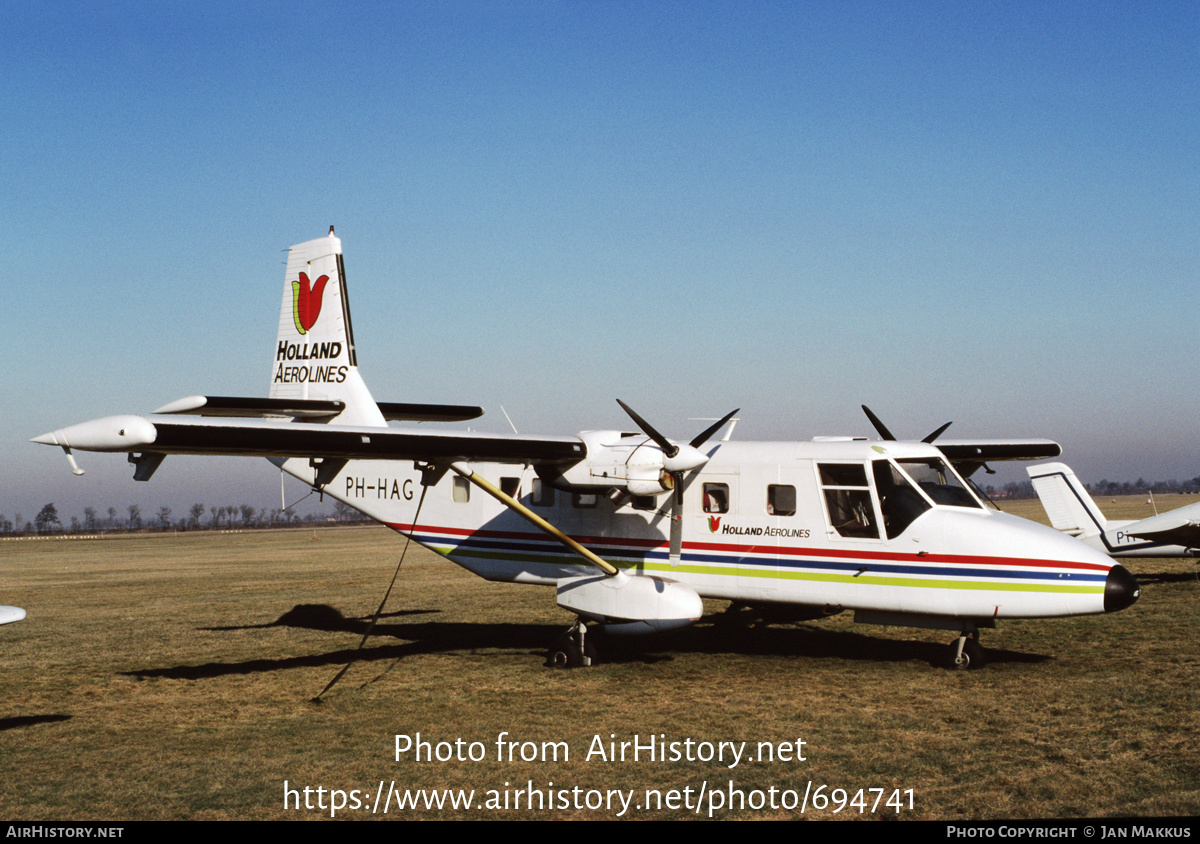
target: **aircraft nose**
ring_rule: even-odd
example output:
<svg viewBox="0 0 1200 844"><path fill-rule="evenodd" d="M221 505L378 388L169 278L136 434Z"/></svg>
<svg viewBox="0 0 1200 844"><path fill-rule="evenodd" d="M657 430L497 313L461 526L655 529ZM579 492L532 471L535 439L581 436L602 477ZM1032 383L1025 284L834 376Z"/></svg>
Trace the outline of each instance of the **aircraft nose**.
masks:
<svg viewBox="0 0 1200 844"><path fill-rule="evenodd" d="M1106 580L1104 596L1104 612L1115 612L1131 606L1138 598L1140 594L1140 587L1135 577L1124 567L1118 564L1112 566Z"/></svg>

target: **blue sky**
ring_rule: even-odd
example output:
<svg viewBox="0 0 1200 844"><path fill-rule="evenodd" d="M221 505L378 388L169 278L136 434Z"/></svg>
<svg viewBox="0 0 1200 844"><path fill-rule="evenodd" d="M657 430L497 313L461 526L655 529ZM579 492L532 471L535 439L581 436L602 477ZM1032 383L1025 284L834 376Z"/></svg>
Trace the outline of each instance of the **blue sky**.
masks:
<svg viewBox="0 0 1200 844"><path fill-rule="evenodd" d="M872 433L858 406L869 403L896 432L919 437L951 418L951 436L1050 436L1085 481L1200 476L1194 330L1200 287L1200 8L1193 3L118 3L5 4L0 56L0 216L7 232L8 402L0 429L0 514L30 516L49 500L67 517L87 506L185 509L192 503L278 505L278 476L265 461L169 459L150 484L134 484L122 457L81 455L86 477L71 476L61 455L25 440L50 429L110 413L145 412L186 394L266 395L286 247L336 228L344 243L361 369L378 399L482 404L489 412L477 427L506 431L501 403L524 433L562 433L628 424L613 398L624 398L666 432L689 437L707 417L741 406L740 439Z"/></svg>

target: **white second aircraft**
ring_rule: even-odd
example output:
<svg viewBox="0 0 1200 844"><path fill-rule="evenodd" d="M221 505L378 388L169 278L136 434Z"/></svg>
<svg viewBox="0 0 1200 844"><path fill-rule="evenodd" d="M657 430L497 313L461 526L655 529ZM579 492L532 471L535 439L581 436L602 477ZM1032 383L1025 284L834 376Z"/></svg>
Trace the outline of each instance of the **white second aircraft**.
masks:
<svg viewBox="0 0 1200 844"><path fill-rule="evenodd" d="M1121 610L1138 599L1138 584L1129 572L1098 552L1050 528L985 508L950 463L976 468L985 460L1057 457L1058 445L1045 440L942 443L821 439L810 442L709 442L733 412L685 444L669 440L622 403L641 431L587 431L576 436L540 437L388 427L388 420L463 420L483 414L473 407L376 403L359 374L347 300L341 241L331 233L290 249L268 399L193 396L165 405L152 416L109 416L35 437L33 441L63 447L77 473L72 450L128 453L138 480L148 480L167 454L257 455L488 580L547 585L577 621L550 651L554 665L590 665L596 652L588 625L616 633L646 633L685 627L702 617L702 597L792 610L793 617L817 618L852 609L858 622L954 630L950 661L959 667L982 664L979 631L1000 619L1085 615ZM175 414L215 417L183 422Z"/></svg>
<svg viewBox="0 0 1200 844"><path fill-rule="evenodd" d="M1140 520L1107 520L1071 468L1061 463L1049 463L1026 467L1033 486L1054 528L1076 537L1093 547L1113 557L1200 557L1200 502Z"/></svg>

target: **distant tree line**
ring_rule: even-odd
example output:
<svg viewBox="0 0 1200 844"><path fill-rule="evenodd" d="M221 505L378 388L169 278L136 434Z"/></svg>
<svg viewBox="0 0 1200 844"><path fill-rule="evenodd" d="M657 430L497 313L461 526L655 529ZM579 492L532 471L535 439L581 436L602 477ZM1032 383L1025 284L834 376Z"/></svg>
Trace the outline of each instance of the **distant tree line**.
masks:
<svg viewBox="0 0 1200 844"><path fill-rule="evenodd" d="M1095 483L1083 484L1088 492L1095 497L1106 496L1154 494L1191 494L1200 493L1200 476L1186 481L1175 480L1148 482L1141 478L1134 482L1117 482L1104 479ZM988 497L995 499L1028 499L1035 498L1036 494L1031 481L1011 482L999 487L988 485L981 487Z"/></svg>
<svg viewBox="0 0 1200 844"><path fill-rule="evenodd" d="M141 505L131 504L122 511L110 506L104 515L96 507L85 507L82 518L71 515L69 526L63 524L54 503L47 503L32 520L26 520L22 513L16 513L12 520L0 513L0 534L41 534L63 532L166 530L246 529L290 526L332 522L349 523L370 522L368 518L342 502L335 502L333 513L298 514L289 510L258 508L248 504L219 506L207 506L202 503L193 504L185 516L174 518L171 507L161 506L153 517L143 518Z"/></svg>

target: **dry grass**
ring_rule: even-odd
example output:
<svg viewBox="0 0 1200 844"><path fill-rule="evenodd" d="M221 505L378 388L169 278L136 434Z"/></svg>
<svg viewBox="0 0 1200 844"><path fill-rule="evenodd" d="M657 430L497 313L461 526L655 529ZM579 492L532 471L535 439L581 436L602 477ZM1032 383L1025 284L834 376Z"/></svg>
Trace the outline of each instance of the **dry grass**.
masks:
<svg viewBox="0 0 1200 844"><path fill-rule="evenodd" d="M383 528L139 537L102 541L0 542L0 601L26 607L28 620L0 629L0 661L7 690L0 711L0 815L12 819L272 819L323 814L283 810L284 785L374 790L381 780L406 788L496 789L523 786L594 789L699 788L701 783L750 789L816 787L915 789L915 809L901 817L931 819L1200 814L1200 723L1195 646L1200 590L1192 560L1131 561L1145 587L1139 604L1116 616L1008 623L984 635L990 666L964 675L935 668L948 634L853 625L848 618L748 630L705 623L672 638L631 643L594 669L557 672L542 667L543 649L570 621L545 588L487 585L425 551L410 552L389 607L363 653L353 649L399 558L402 542ZM806 762L743 763L732 771L715 762L609 763L584 758L595 735L623 740L665 733L668 740L737 741L805 742ZM420 732L424 739L484 741L489 759L481 762L394 762L394 735ZM498 763L493 741L504 730L517 740L567 742L570 762ZM472 810L470 818L610 817L607 811ZM311 700L351 656L358 661L321 704ZM787 817L793 813L745 810L722 817ZM690 817L688 811L634 812L639 817ZM420 816L463 817L446 809Z"/></svg>

